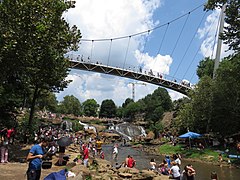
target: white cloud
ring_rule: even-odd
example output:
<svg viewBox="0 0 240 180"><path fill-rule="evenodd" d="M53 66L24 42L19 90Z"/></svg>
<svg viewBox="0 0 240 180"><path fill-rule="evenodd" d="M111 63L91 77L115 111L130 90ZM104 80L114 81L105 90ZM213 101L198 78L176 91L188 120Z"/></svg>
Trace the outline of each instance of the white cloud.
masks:
<svg viewBox="0 0 240 180"><path fill-rule="evenodd" d="M65 19L72 25L77 25L81 31L83 39L113 38L133 34L153 28L158 22L153 22L153 13L161 4L161 0L136 0L132 1L126 0L77 0L75 8L70 10L64 14ZM79 55L83 55L84 58L91 57L91 61L96 62L96 61L113 66L123 67L123 63L127 69L129 67L133 68L137 64L142 64L145 69L151 69L156 72L164 74L169 74L169 69L173 59L167 55L166 56L158 55L156 57L152 57L147 54L142 54L138 49L142 50L145 37L143 36L139 36L114 41L99 42L95 41L91 42L82 41L78 53ZM73 80L65 90L57 95L58 99L62 100L65 95L73 95L79 99L82 102L90 98L94 98L100 105L103 99L113 99L116 104L120 105L124 102L126 98L132 97L132 88L129 82L133 82L132 80L106 75L82 71L77 71L73 70L67 78ZM158 87L147 83L147 86L136 85L135 90L135 100L142 98L151 93ZM129 46L128 51L126 51L128 42L129 42ZM109 54L110 44L111 46L111 50ZM175 97L174 93L171 93L173 97Z"/></svg>
<svg viewBox="0 0 240 180"><path fill-rule="evenodd" d="M186 97L186 96L182 94L172 90L168 90L170 96L173 101L181 98Z"/></svg>
<svg viewBox="0 0 240 180"><path fill-rule="evenodd" d="M135 51L135 56L137 59L138 63L143 64L144 68L150 70L151 68L153 72L160 72L158 73L167 75L169 74L170 66L172 62L172 58L168 55L163 56L159 54L155 57L152 57L148 55L148 53L143 54L138 50Z"/></svg>
<svg viewBox="0 0 240 180"><path fill-rule="evenodd" d="M201 53L202 53L204 57L210 57L214 59L216 55L217 44L218 32L219 22L219 18L221 10L219 9L217 9L213 11L207 18L203 28L200 28L198 31L199 38L201 39L205 38L201 46ZM231 52L233 51L228 51L229 46L226 44L222 44L221 51L221 56L220 54L221 59L233 53ZM224 26L226 27L227 25L225 22Z"/></svg>
<svg viewBox="0 0 240 180"><path fill-rule="evenodd" d="M66 89L58 95L59 100L62 100L64 96L69 95L73 95L78 98L81 102L83 102L88 99L95 99L100 105L103 100L108 99L113 99L114 101L117 105L121 105L121 103L125 101L125 99L129 97L131 98L131 90L125 83L125 79L121 79L117 77L95 73L73 70L67 78L72 80L72 81L69 85L67 89Z"/></svg>

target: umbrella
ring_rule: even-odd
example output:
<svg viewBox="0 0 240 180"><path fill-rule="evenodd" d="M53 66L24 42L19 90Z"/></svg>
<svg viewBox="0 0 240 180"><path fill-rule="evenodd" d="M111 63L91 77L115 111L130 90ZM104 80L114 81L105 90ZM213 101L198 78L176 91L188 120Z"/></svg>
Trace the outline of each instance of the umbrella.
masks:
<svg viewBox="0 0 240 180"><path fill-rule="evenodd" d="M186 133L179 136L179 138L189 138L189 143L191 149L191 144L190 139L197 138L201 136L202 135L194 132L190 132L190 131Z"/></svg>
<svg viewBox="0 0 240 180"><path fill-rule="evenodd" d="M62 147L68 146L72 143L72 139L68 137L64 137L60 138L57 142L57 144L60 146L64 146Z"/></svg>
<svg viewBox="0 0 240 180"><path fill-rule="evenodd" d="M197 138L201 136L202 135L194 132L189 132L191 131L188 132L184 134L179 136L181 138Z"/></svg>

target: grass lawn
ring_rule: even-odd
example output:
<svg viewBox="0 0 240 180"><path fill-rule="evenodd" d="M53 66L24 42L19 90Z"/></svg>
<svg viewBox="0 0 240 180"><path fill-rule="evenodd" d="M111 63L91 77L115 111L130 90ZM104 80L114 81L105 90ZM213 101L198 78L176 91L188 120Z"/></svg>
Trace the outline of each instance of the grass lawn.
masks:
<svg viewBox="0 0 240 180"><path fill-rule="evenodd" d="M215 151L214 149L206 148L203 150L199 150L195 148L188 149L184 149L182 145L179 145L173 146L170 144L163 144L165 145L161 145L159 149L160 154L166 154L170 155L178 153L181 154L182 157L186 158L197 159L210 162L217 162L218 160L219 152ZM227 156L223 155L223 160L227 160Z"/></svg>

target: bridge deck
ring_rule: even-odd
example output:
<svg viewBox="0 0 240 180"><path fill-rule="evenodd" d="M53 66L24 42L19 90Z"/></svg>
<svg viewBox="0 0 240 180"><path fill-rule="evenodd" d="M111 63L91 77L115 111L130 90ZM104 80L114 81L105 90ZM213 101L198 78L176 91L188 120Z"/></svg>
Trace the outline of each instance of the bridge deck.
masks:
<svg viewBox="0 0 240 180"><path fill-rule="evenodd" d="M139 72L134 71L129 69L123 69L115 67L108 66L101 64L88 62L82 61L78 61L70 60L71 66L71 68L76 69L90 71L107 74L123 77L132 79L149 83L168 88L183 94L186 95L191 88L191 87L185 85L181 83L179 83L159 77L155 77L154 75L151 75Z"/></svg>

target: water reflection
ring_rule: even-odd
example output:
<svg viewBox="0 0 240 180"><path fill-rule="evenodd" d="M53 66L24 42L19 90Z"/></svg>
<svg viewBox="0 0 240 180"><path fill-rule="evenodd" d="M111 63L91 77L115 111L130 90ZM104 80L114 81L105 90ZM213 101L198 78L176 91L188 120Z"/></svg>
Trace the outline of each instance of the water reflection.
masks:
<svg viewBox="0 0 240 180"><path fill-rule="evenodd" d="M220 180L239 180L240 178L240 169L231 168L225 167L221 167L206 163L195 162L191 162L184 160L183 159L181 169L183 169L185 165L189 164L190 163L192 164L197 173L196 178L196 180L205 180L210 179L210 176L212 171L216 171ZM155 159L157 163L161 163L163 159L163 157L162 156L152 155L146 153L130 147L123 147L119 146L119 151L118 162L123 162L127 156L128 155L132 155L137 162L136 167L137 168L141 170L142 169L148 169L149 167L149 163L151 158ZM112 156L113 145L103 145L103 150L105 153L105 158L110 161L112 160Z"/></svg>

